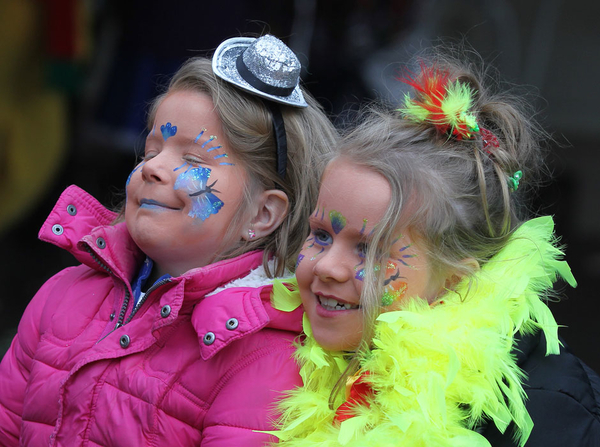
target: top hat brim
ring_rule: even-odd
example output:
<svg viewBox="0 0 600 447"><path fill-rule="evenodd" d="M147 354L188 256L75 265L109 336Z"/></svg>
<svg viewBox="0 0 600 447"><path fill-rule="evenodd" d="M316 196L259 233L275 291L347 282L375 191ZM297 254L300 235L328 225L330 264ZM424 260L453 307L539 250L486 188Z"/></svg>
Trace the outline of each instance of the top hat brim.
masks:
<svg viewBox="0 0 600 447"><path fill-rule="evenodd" d="M280 103L303 108L308 106L298 84L289 96L280 96L266 93L254 87L244 80L238 71L236 63L238 58L244 50L252 44L256 39L252 38L239 37L229 39L221 43L216 50L212 59L212 67L215 75L251 93L271 100Z"/></svg>

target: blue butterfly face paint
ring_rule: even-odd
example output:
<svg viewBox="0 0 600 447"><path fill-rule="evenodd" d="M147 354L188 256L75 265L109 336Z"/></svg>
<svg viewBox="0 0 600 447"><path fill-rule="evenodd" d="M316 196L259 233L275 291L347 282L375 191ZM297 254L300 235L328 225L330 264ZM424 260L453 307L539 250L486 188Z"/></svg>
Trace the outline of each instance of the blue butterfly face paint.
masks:
<svg viewBox="0 0 600 447"><path fill-rule="evenodd" d="M161 125L160 129L164 140L165 142L169 138L176 135L177 131L177 126L172 126L170 122L168 122L164 125Z"/></svg>
<svg viewBox="0 0 600 447"><path fill-rule="evenodd" d="M203 167L197 167L185 171L178 176L174 186L175 190L181 189L187 192L192 201L192 205L191 209L188 213L190 217L201 219L203 221L212 215L217 214L224 204L215 194L220 192L214 188L218 180L211 183L209 181L211 170Z"/></svg>

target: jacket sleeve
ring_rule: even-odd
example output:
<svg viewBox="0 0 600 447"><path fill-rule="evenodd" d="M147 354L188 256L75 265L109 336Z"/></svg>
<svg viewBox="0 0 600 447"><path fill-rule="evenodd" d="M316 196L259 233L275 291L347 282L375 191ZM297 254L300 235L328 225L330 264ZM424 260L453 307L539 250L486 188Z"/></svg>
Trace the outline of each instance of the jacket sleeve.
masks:
<svg viewBox="0 0 600 447"><path fill-rule="evenodd" d="M277 441L276 437L260 432L273 429L272 423L277 417L276 406L284 391L289 390L301 385L301 379L298 373L298 367L292 356L294 352L290 338L285 342L265 347L255 355L256 359L250 362L246 361L239 362L238 370L224 385L213 402L206 416L203 430L202 447L242 446L246 447L263 446Z"/></svg>
<svg viewBox="0 0 600 447"><path fill-rule="evenodd" d="M519 345L528 355L521 365L528 377L524 386L527 397L526 407L534 423L533 429L525 447L600 447L600 377L566 347L561 347L561 354L545 356L545 343L539 342L541 334L530 340L526 339ZM512 447L516 446L512 438L512 429L511 425L504 435L500 434L493 424L489 424L483 434L493 447ZM536 346L532 349L527 348L527 342Z"/></svg>
<svg viewBox="0 0 600 447"><path fill-rule="evenodd" d="M7 447L18 446L24 398L32 363L41 333L40 324L45 305L49 294L66 270L56 275L45 283L36 294L27 307L18 326L18 331L0 364L0 445Z"/></svg>

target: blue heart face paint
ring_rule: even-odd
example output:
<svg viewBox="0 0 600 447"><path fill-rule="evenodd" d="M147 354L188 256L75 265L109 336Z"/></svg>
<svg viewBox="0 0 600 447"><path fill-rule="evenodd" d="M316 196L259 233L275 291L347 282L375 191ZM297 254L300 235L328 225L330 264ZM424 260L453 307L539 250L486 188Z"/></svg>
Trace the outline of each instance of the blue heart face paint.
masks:
<svg viewBox="0 0 600 447"><path fill-rule="evenodd" d="M228 232L230 224L237 221L236 216L243 203L247 177L244 167L240 165L223 135L222 126L211 99L205 95L189 91L177 91L167 95L156 110L155 122L147 136L144 161L130 174L127 183L127 201L125 215L127 227L134 241L155 263L160 272L176 276L188 270L209 264L223 252L237 244L242 231L235 228Z"/></svg>
<svg viewBox="0 0 600 447"><path fill-rule="evenodd" d="M164 125L161 125L160 129L163 137L165 141L169 138L176 135L177 131L177 127L176 126L172 126L170 122L168 122Z"/></svg>

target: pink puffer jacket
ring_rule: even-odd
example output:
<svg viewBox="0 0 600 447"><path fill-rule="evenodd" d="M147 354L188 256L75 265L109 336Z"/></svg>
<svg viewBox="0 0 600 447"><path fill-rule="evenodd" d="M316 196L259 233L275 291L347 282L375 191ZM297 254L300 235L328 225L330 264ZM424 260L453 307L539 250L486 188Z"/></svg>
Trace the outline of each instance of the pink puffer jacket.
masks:
<svg viewBox="0 0 600 447"><path fill-rule="evenodd" d="M273 404L280 392L302 384L292 354L292 342L301 330L301 311L281 313L270 306L271 286L253 270L261 265L262 252L254 252L190 271L161 285L149 293L145 302L133 316L130 283L144 257L132 241L124 224L107 225L115 217L93 198L73 185L65 191L40 231L40 237L72 252L83 265L66 269L49 280L31 301L20 322L18 333L0 366L0 446L23 446L258 446L274 439L254 430L269 430L273 415ZM120 319L126 324L114 329Z"/></svg>

